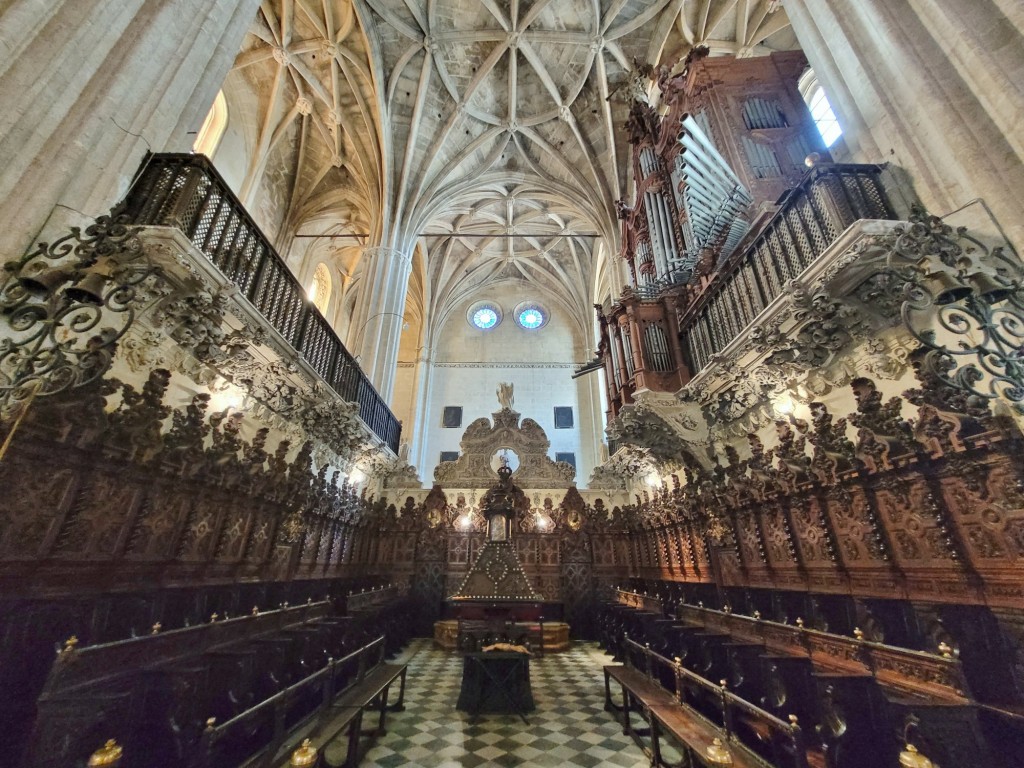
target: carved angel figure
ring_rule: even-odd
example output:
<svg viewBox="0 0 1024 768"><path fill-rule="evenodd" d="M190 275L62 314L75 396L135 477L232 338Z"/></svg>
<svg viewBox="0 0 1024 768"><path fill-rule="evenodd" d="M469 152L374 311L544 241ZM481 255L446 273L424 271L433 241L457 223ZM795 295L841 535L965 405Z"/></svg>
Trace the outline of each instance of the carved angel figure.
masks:
<svg viewBox="0 0 1024 768"><path fill-rule="evenodd" d="M511 410L514 403L514 397L513 393L514 383L499 383L496 393L500 405L503 410Z"/></svg>

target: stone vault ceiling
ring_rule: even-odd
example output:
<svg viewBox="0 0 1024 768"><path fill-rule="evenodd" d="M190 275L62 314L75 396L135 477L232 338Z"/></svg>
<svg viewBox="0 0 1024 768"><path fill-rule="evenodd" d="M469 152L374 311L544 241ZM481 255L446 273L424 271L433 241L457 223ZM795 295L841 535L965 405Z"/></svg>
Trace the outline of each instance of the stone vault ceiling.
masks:
<svg viewBox="0 0 1024 768"><path fill-rule="evenodd" d="M285 136L291 137L283 162L292 166L287 223L293 230L307 220L322 225L332 212L352 231L369 232L370 240L406 250L419 242L427 255L420 303L429 321L440 321L457 303L493 281L511 279L534 284L580 319L581 329L590 325L600 251L617 251L618 228L613 201L628 193L628 158L623 127L628 109L622 87L635 59L671 66L694 45L707 44L714 54L757 55L796 45L778 0L266 0L235 69L245 71L260 103L253 125L258 150L249 173L254 180Z"/></svg>

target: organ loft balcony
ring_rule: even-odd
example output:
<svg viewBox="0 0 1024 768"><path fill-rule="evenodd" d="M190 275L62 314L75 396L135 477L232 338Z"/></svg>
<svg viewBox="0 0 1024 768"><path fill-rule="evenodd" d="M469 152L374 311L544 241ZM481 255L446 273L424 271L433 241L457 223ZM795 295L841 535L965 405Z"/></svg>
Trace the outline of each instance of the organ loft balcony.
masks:
<svg viewBox="0 0 1024 768"><path fill-rule="evenodd" d="M896 300L884 278L884 242L909 214L912 196L886 166L822 163L812 167L802 180L779 199L775 212L760 227L754 226L732 251L705 252L687 274L671 273L626 289L618 302L597 308L601 331L600 352L606 376L609 422L614 426L624 409L630 414L645 403L670 412L689 400L714 411L729 402L734 412L718 414L730 419L764 394L764 381L750 382L769 369L807 375L813 369L826 368L859 340L881 334L893 324Z"/></svg>

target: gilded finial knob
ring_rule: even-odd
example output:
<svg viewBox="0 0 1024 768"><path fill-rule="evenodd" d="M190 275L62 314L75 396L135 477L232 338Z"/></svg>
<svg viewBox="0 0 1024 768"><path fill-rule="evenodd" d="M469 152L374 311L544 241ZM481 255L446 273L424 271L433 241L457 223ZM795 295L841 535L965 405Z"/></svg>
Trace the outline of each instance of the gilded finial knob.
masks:
<svg viewBox="0 0 1024 768"><path fill-rule="evenodd" d="M803 628L804 624L804 620L803 619L798 617L796 620L796 624L799 628Z"/></svg>
<svg viewBox="0 0 1024 768"><path fill-rule="evenodd" d="M151 635L155 635L159 633L162 628L162 624L159 622L155 622L151 628Z"/></svg>
<svg viewBox="0 0 1024 768"><path fill-rule="evenodd" d="M216 717L210 717L205 721L206 730L213 730L216 723L217 719Z"/></svg>
<svg viewBox="0 0 1024 768"><path fill-rule="evenodd" d="M709 765L724 766L728 766L733 764L733 759L731 753L719 737L715 737L711 745L708 746L705 751L705 756Z"/></svg>
<svg viewBox="0 0 1024 768"><path fill-rule="evenodd" d="M864 632L858 627L853 630L854 637L858 640L864 640Z"/></svg>
<svg viewBox="0 0 1024 768"><path fill-rule="evenodd" d="M253 606L251 613L252 616L259 616L260 612L258 606Z"/></svg>
<svg viewBox="0 0 1024 768"><path fill-rule="evenodd" d="M798 717L794 714L788 714L788 720L792 728L798 727Z"/></svg>
<svg viewBox="0 0 1024 768"><path fill-rule="evenodd" d="M915 745L907 743L904 749L899 756L899 765L903 768L937 768L933 762L924 755L919 752Z"/></svg>
<svg viewBox="0 0 1024 768"><path fill-rule="evenodd" d="M210 623L215 623L219 617L218 613L215 612L211 614L210 619Z"/></svg>
<svg viewBox="0 0 1024 768"><path fill-rule="evenodd" d="M943 641L938 644L938 650L942 657L948 659L953 659L952 647Z"/></svg>
<svg viewBox="0 0 1024 768"><path fill-rule="evenodd" d="M72 635L66 640L64 644L63 653L67 653L73 651L79 643L79 640L76 635Z"/></svg>
<svg viewBox="0 0 1024 768"><path fill-rule="evenodd" d="M676 666L682 666L682 658L677 656L673 659Z"/></svg>
<svg viewBox="0 0 1024 768"><path fill-rule="evenodd" d="M289 765L292 766L312 766L316 763L318 754L310 739L305 739L299 747L292 754Z"/></svg>
<svg viewBox="0 0 1024 768"><path fill-rule="evenodd" d="M313 601L312 597L308 597L307 600L307 605L311 605L313 602Z"/></svg>
<svg viewBox="0 0 1024 768"><path fill-rule="evenodd" d="M753 618L756 620L760 620L761 619L761 615L760 611L755 610L753 614Z"/></svg>
<svg viewBox="0 0 1024 768"><path fill-rule="evenodd" d="M288 601L284 601L282 604L282 607L286 609L289 607L289 603Z"/></svg>
<svg viewBox="0 0 1024 768"><path fill-rule="evenodd" d="M114 739L109 739L102 747L94 752L88 759L87 765L91 767L98 766L115 766L119 765L123 752L122 747L118 745Z"/></svg>
<svg viewBox="0 0 1024 768"><path fill-rule="evenodd" d="M719 683L721 688L723 688L723 689L727 687L727 680L725 679L720 679Z"/></svg>

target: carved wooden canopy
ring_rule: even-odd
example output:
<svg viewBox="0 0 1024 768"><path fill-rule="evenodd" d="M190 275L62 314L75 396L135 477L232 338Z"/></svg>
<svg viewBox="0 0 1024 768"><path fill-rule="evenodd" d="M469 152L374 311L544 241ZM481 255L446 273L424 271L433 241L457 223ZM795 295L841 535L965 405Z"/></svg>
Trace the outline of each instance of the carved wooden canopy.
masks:
<svg viewBox="0 0 1024 768"><path fill-rule="evenodd" d="M550 444L545 432L535 420L526 417L520 424L520 414L507 407L492 414L493 422L486 418L477 419L467 427L460 443L460 456L456 461L443 462L436 467L434 474L435 482L447 487L475 488L492 486L499 477L491 465L492 458L500 449L508 449L515 452L519 458L519 465L511 478L518 486L528 488L568 488L574 485L575 470L570 463L553 461L548 455Z"/></svg>

